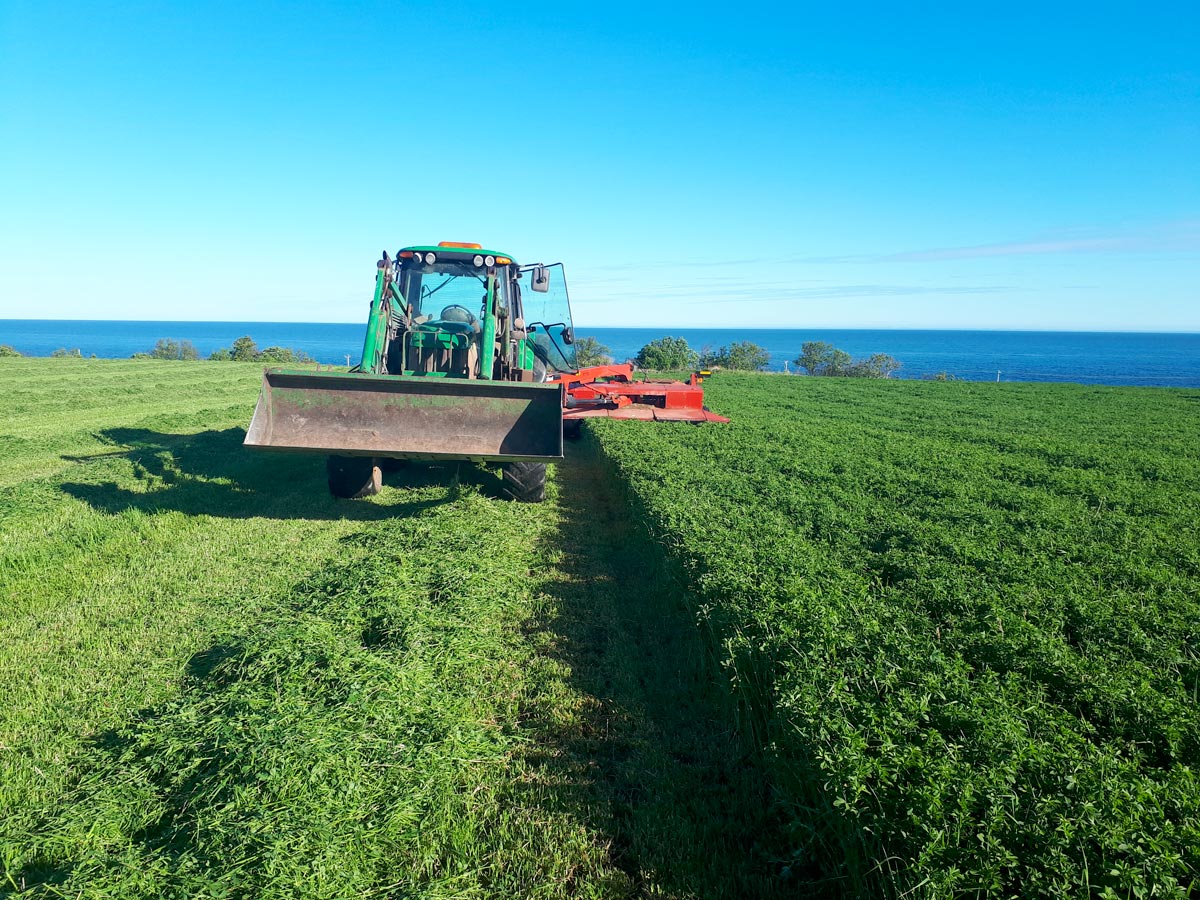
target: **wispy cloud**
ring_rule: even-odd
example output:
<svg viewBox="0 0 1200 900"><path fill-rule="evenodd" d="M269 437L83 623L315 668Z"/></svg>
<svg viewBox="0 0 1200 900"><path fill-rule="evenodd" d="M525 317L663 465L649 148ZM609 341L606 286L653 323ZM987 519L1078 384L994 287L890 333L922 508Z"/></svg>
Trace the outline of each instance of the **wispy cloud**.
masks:
<svg viewBox="0 0 1200 900"><path fill-rule="evenodd" d="M748 295L737 298L739 302L776 302L782 300L799 300L803 301L934 295L968 295L1006 293L1015 289L1009 286L993 286L971 285L954 287L881 284L846 284L807 288L790 287L767 296L759 295ZM698 300L702 303L726 302L729 298Z"/></svg>
<svg viewBox="0 0 1200 900"><path fill-rule="evenodd" d="M807 287L790 282L742 282L736 283L695 283L684 285L661 285L622 291L607 297L584 296L579 299L586 303L626 302L641 300L652 300L658 302L679 300L694 304L734 303L738 304L766 302L780 303L869 298L942 295L953 296L1007 293L1016 289L1010 286L993 285L933 286L894 284L829 284Z"/></svg>
<svg viewBox="0 0 1200 900"><path fill-rule="evenodd" d="M876 257L877 261L917 262L1052 254L1099 253L1183 252L1200 250L1200 221L1181 221L1116 233L1100 234L1095 232L1048 235L1037 239L955 247L947 247L904 252Z"/></svg>

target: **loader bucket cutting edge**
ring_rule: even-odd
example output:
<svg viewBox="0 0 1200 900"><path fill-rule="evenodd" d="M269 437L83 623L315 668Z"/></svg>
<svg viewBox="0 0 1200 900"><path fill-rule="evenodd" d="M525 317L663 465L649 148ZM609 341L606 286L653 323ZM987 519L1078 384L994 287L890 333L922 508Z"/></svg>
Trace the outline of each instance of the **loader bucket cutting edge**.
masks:
<svg viewBox="0 0 1200 900"><path fill-rule="evenodd" d="M562 458L562 394L558 385L442 378L276 371L266 370L257 406L243 445L248 447L288 451L405 458L462 459L503 462L552 460Z"/></svg>

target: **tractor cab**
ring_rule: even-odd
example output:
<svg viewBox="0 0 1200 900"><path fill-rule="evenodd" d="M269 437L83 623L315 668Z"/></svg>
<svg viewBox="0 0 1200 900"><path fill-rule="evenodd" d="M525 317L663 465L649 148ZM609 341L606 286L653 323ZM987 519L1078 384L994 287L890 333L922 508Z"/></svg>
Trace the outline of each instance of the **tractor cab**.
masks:
<svg viewBox="0 0 1200 900"><path fill-rule="evenodd" d="M381 374L445 377L506 381L544 381L548 373L575 371L574 336L565 277L561 264L521 266L511 257L470 243L444 242L438 245L402 248L394 262L385 254L379 265L378 304L372 304L376 327L369 328L363 355L363 370Z"/></svg>
<svg viewBox="0 0 1200 900"><path fill-rule="evenodd" d="M502 464L505 489L514 499L536 502L544 497L545 461L563 458L562 391L553 374L576 372L571 315L562 264L521 266L512 257L472 244L447 242L404 248L393 259L385 252L377 263L375 291L370 308L361 362L347 373L268 369L244 445L273 450L328 453L329 490L338 497L366 496L380 489L381 459L469 460Z"/></svg>

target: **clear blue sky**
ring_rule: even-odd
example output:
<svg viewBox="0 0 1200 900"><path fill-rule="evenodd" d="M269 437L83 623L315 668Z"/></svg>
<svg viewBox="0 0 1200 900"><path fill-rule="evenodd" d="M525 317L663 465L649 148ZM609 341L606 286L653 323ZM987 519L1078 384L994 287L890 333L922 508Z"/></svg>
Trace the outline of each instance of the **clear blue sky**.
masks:
<svg viewBox="0 0 1200 900"><path fill-rule="evenodd" d="M364 322L379 250L441 240L476 240L527 261L564 261L580 326L950 327L1200 331L1200 4L815 4L810 6L454 3L56 3L0 0L0 317Z"/></svg>

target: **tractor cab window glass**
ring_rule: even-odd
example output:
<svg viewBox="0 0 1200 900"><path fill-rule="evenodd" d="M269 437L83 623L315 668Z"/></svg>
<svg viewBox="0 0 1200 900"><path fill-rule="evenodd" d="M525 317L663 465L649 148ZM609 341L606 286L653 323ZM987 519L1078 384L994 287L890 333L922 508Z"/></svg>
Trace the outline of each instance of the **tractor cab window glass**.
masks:
<svg viewBox="0 0 1200 900"><path fill-rule="evenodd" d="M413 325L465 331L478 328L486 307L487 280L486 272L468 263L448 262L432 266L409 265L402 270L401 287L405 303L412 308Z"/></svg>
<svg viewBox="0 0 1200 900"><path fill-rule="evenodd" d="M570 329L572 321L564 271L561 263L544 267L549 276L548 290L544 292L533 291L531 286L532 274L529 270L521 274L521 299L525 321L537 346L536 353L551 369L564 372L576 371L576 357L573 334Z"/></svg>

